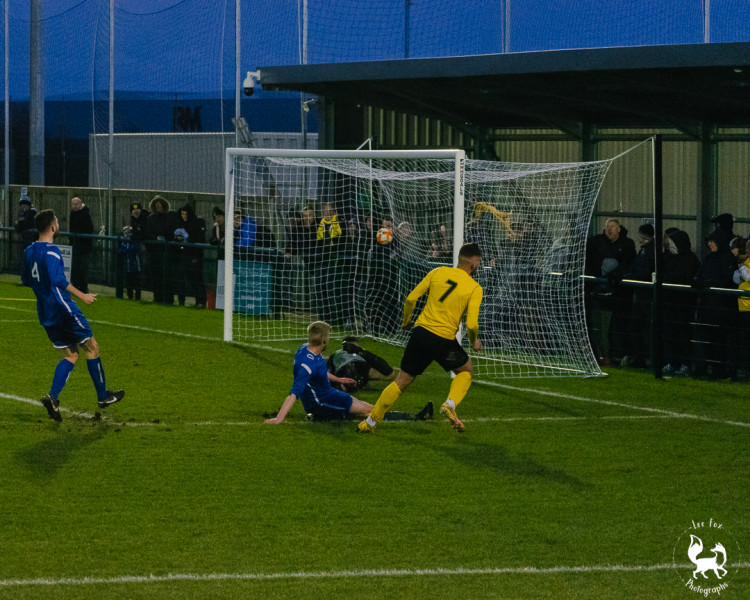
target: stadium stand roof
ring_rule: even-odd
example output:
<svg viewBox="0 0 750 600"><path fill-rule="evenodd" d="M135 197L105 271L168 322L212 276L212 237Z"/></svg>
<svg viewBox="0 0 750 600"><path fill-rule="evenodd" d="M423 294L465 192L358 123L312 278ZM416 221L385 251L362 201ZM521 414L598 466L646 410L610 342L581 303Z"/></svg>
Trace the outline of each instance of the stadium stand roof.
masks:
<svg viewBox="0 0 750 600"><path fill-rule="evenodd" d="M706 123L729 127L750 127L750 42L737 43L627 47L498 54L445 58L431 58L261 68L261 83L265 89L295 90L341 100L439 118L448 121L462 121L489 128L516 127L554 127L569 131L582 121L604 127L674 127L697 136L696 125Z"/></svg>

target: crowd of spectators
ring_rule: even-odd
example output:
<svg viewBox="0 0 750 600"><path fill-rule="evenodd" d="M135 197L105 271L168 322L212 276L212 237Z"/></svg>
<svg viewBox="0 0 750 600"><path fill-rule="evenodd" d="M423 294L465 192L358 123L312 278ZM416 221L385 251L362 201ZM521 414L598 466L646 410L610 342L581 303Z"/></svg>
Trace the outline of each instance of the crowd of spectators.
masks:
<svg viewBox="0 0 750 600"><path fill-rule="evenodd" d="M750 290L749 240L733 232L734 220L731 214L724 213L710 219L716 228L705 237L705 255L701 261L693 250L689 234L677 228L667 228L659 245L655 242L653 225L644 222L637 231L638 247L617 218L606 219L604 232L588 239L586 257L586 273L597 278L587 288L586 305L591 341L599 363L604 366L616 363L624 367L644 368L652 365L651 339L653 290L649 285L639 286L636 282L652 282L655 270L656 252L661 253L663 291L662 295L663 325L661 336L664 375L736 379L740 370L747 374L749 366L746 348L750 342L750 298L717 292L716 288Z"/></svg>

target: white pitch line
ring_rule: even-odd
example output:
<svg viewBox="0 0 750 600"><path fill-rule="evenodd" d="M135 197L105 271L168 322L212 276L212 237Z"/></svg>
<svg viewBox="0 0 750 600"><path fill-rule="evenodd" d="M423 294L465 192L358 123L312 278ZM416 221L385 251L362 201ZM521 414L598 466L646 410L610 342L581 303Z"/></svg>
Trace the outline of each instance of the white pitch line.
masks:
<svg viewBox="0 0 750 600"><path fill-rule="evenodd" d="M461 419L465 423L506 422L519 422L578 421L606 419L615 420L673 419L680 418L667 415L614 415L602 417L512 417L508 418L492 417ZM219 421L185 422L117 422L118 425L129 427L172 427L180 425L184 426L207 427L236 426L253 426L265 424L262 419L255 421L245 421L223 422ZM414 423L414 421L403 420L405 421L389 421L383 424L387 426L397 426L407 423ZM306 425L311 423L305 420L290 420L285 422L291 425ZM102 422L117 423L114 421L109 421L102 416Z"/></svg>
<svg viewBox="0 0 750 600"><path fill-rule="evenodd" d="M571 400L582 402L599 404L665 415L674 418L691 419L720 424L750 428L750 423L746 422L727 420L687 413L681 413L664 409L655 408L593 398L582 397L550 391L526 388L491 382L482 382L482 384L514 391L526 392L563 399Z"/></svg>
<svg viewBox="0 0 750 600"><path fill-rule="evenodd" d="M675 415L663 414L656 415L610 415L598 417L580 416L554 416L546 417L542 416L512 417L485 417L462 419L467 423L503 423L526 422L571 422L603 420L632 420L655 419L669 419L686 418ZM149 428L182 426L187 427L241 427L262 425L264 420L248 421L210 421L188 422L180 421L172 422L159 420L158 422L141 422L112 420L102 414L100 418L102 423L134 428L139 427ZM42 407L41 403L36 400L13 395L0 392L0 398L21 402ZM61 412L89 419L96 418L91 413L71 410L61 406ZM302 420L291 420L286 423L293 425L304 425L309 422ZM387 425L397 425L411 421L392 421Z"/></svg>
<svg viewBox="0 0 750 600"><path fill-rule="evenodd" d="M288 579L341 579L363 577L399 577L503 575L513 574L524 575L546 575L564 573L580 573L645 572L667 570L675 568L693 569L694 565L677 565L666 563L653 565L613 565L534 567L483 568L423 569L342 570L338 571L259 573L211 573L199 574L193 573L157 575L142 575L110 577L54 578L17 579L0 580L0 587L45 586L58 586L65 585L74 586L114 584L195 581L216 581L237 580L262 581ZM730 568L743 569L750 567L750 563L731 564Z"/></svg>
<svg viewBox="0 0 750 600"><path fill-rule="evenodd" d="M33 405L43 407L40 401L4 393L0 392L0 398L3 398ZM87 412L70 410L60 405L60 410L61 412L85 418L93 419L96 416Z"/></svg>

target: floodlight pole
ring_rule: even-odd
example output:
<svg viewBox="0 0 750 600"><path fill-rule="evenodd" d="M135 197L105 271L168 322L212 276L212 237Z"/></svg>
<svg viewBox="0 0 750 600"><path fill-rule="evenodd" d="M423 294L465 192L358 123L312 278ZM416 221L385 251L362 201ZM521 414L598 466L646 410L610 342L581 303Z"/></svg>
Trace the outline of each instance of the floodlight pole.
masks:
<svg viewBox="0 0 750 600"><path fill-rule="evenodd" d="M236 53L235 60L235 146L239 148L241 139L240 130L240 118L241 114L240 99L241 75L241 65L240 67L241 58L241 0L236 0L235 38Z"/></svg>
<svg viewBox="0 0 750 600"><path fill-rule="evenodd" d="M410 26L410 16L411 0L405 0L404 13L404 58L409 58L410 48L409 49Z"/></svg>
<svg viewBox="0 0 750 600"><path fill-rule="evenodd" d="M300 54L299 59L301 65L307 65L308 33L308 0L302 0L302 11L300 27L301 27L300 36ZM302 148L307 150L307 114L309 111L309 105L306 100L304 92L300 92L300 111L302 142Z"/></svg>
<svg viewBox="0 0 750 600"><path fill-rule="evenodd" d="M510 53L510 37L511 31L510 27L511 7L511 0L505 0L505 13L504 24L503 47L503 53Z"/></svg>
<svg viewBox="0 0 750 600"><path fill-rule="evenodd" d="M30 11L30 34L29 81L30 89L29 112L29 184L43 186L45 177L44 163L45 159L44 142L45 122L43 56L43 13L42 0L31 0Z"/></svg>
<svg viewBox="0 0 750 600"><path fill-rule="evenodd" d="M3 223L10 223L9 174L9 155L10 151L9 136L9 42L9 31L8 0L4 1L4 72L5 76L4 89L4 181L3 210L0 214Z"/></svg>
<svg viewBox="0 0 750 600"><path fill-rule="evenodd" d="M107 178L108 200L108 229L107 233L114 233L114 228L115 212L113 204L113 192L114 132L114 51L115 47L114 36L115 31L114 26L114 0L110 0L109 55L109 93L108 108L109 112L108 117L108 167Z"/></svg>
<svg viewBox="0 0 750 600"><path fill-rule="evenodd" d="M711 0L704 0L703 3L704 20L703 27L703 31L704 43L710 43L710 22Z"/></svg>

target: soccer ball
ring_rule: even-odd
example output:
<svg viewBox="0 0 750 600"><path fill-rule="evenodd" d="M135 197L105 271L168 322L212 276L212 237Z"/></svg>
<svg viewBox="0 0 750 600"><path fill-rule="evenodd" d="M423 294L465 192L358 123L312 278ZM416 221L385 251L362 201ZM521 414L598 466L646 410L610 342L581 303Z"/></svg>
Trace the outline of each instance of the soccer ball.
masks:
<svg viewBox="0 0 750 600"><path fill-rule="evenodd" d="M377 231L376 236L377 242L384 245L389 244L393 241L393 234L391 230L387 228L382 228Z"/></svg>

